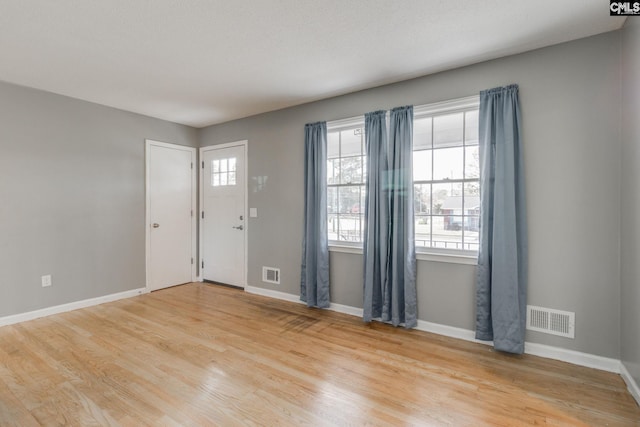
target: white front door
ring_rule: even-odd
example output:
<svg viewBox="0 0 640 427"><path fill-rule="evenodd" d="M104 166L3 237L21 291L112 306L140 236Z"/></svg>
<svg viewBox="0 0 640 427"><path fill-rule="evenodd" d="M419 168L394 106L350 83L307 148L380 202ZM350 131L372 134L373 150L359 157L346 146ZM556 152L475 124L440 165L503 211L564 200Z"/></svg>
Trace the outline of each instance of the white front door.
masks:
<svg viewBox="0 0 640 427"><path fill-rule="evenodd" d="M226 144L222 148L214 146L201 149L201 192L202 196L201 209L201 268L203 280L211 281L241 287L245 287L245 265L246 201L245 163L246 145L243 141L240 145Z"/></svg>
<svg viewBox="0 0 640 427"><path fill-rule="evenodd" d="M195 170L194 166L196 150L193 148L147 140L146 145L147 187L147 286L151 291L195 280Z"/></svg>

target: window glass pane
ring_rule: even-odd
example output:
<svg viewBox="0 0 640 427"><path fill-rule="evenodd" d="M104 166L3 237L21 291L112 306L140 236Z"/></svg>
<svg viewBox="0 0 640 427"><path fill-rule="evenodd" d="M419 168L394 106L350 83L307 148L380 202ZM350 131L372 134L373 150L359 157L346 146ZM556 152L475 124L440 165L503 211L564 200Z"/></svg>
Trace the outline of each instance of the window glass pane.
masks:
<svg viewBox="0 0 640 427"><path fill-rule="evenodd" d="M327 184L339 184L339 169L340 159L332 159L328 160L327 169Z"/></svg>
<svg viewBox="0 0 640 427"><path fill-rule="evenodd" d="M329 159L333 158L337 158L339 155L339 132L329 132L327 135L327 155Z"/></svg>
<svg viewBox="0 0 640 427"><path fill-rule="evenodd" d="M220 184L220 177L219 173L214 173L212 176L212 186L219 186Z"/></svg>
<svg viewBox="0 0 640 427"><path fill-rule="evenodd" d="M452 216L447 216L437 215L431 217L432 225L431 247L443 249L459 249L462 245L462 231L452 229Z"/></svg>
<svg viewBox="0 0 640 427"><path fill-rule="evenodd" d="M433 121L434 133L434 140L433 142L434 148L439 147L446 147L459 146L463 144L463 113L457 113L455 114L443 115L434 117Z"/></svg>
<svg viewBox="0 0 640 427"><path fill-rule="evenodd" d="M359 213L360 205L360 186L347 186L343 187L337 187L338 193L338 213L344 214Z"/></svg>
<svg viewBox="0 0 640 427"><path fill-rule="evenodd" d="M364 132L362 128L341 131L341 156L360 155L362 154L362 136Z"/></svg>
<svg viewBox="0 0 640 427"><path fill-rule="evenodd" d="M348 214L344 215L339 215L339 240L344 241L350 242L354 242L361 241L360 234L360 215L356 214Z"/></svg>
<svg viewBox="0 0 640 427"><path fill-rule="evenodd" d="M361 155L356 157L352 157L342 158L341 162L340 175L341 184L362 183L362 159Z"/></svg>
<svg viewBox="0 0 640 427"><path fill-rule="evenodd" d="M465 226L464 239L464 250L478 250L479 244L479 216L465 216L464 219Z"/></svg>
<svg viewBox="0 0 640 427"><path fill-rule="evenodd" d="M463 203L463 199L462 195L463 187L462 183L444 183L440 184L432 184L432 213L442 215L462 215Z"/></svg>
<svg viewBox="0 0 640 427"><path fill-rule="evenodd" d="M219 172L219 160L213 160L212 163L212 171L215 172Z"/></svg>
<svg viewBox="0 0 640 427"><path fill-rule="evenodd" d="M328 217L328 239L331 240L338 240L339 232L338 225L339 223L337 215L333 214L329 214Z"/></svg>
<svg viewBox="0 0 640 427"><path fill-rule="evenodd" d="M330 213L337 213L338 206L337 197L337 188L335 187L328 187L327 190L327 212Z"/></svg>
<svg viewBox="0 0 640 427"><path fill-rule="evenodd" d="M360 188L361 192L360 205L359 212L362 216L362 220L364 221L364 215L366 207L366 188L363 184ZM364 223L363 223L362 227L364 230Z"/></svg>
<svg viewBox="0 0 640 427"><path fill-rule="evenodd" d="M441 214L444 204L449 198L451 190L451 186L448 184L433 184L432 189L432 193L431 197L432 203L431 210L432 214Z"/></svg>
<svg viewBox="0 0 640 427"><path fill-rule="evenodd" d="M416 215L421 214L429 214L431 207L431 184L414 184L414 211Z"/></svg>
<svg viewBox="0 0 640 427"><path fill-rule="evenodd" d="M229 166L228 170L231 171L236 171L236 158L230 158L229 161Z"/></svg>
<svg viewBox="0 0 640 427"><path fill-rule="evenodd" d="M414 181L423 181L432 179L432 150L422 150L418 151L413 151L413 177Z"/></svg>
<svg viewBox="0 0 640 427"><path fill-rule="evenodd" d="M459 179L463 178L463 155L464 151L463 147L457 147L455 148L448 148L433 150L433 162L434 166L433 175L433 180L454 179Z"/></svg>
<svg viewBox="0 0 640 427"><path fill-rule="evenodd" d="M443 227L440 232L437 240L439 243L438 247L442 247L448 249L455 249L462 250L463 248L462 242L463 228L463 216L443 215L442 220Z"/></svg>
<svg viewBox="0 0 640 427"><path fill-rule="evenodd" d="M222 186L226 186L227 184L227 173L221 173L220 176L220 185Z"/></svg>
<svg viewBox="0 0 640 427"><path fill-rule="evenodd" d="M477 144L476 146L465 147L465 178L479 178L479 152Z"/></svg>
<svg viewBox="0 0 640 427"><path fill-rule="evenodd" d="M226 172L227 170L227 159L220 159L220 171L222 172Z"/></svg>
<svg viewBox="0 0 640 427"><path fill-rule="evenodd" d="M415 215L415 247L430 247L431 245L430 216L425 215Z"/></svg>
<svg viewBox="0 0 640 427"><path fill-rule="evenodd" d="M478 144L479 123L478 118L479 111L477 110L473 111L469 111L465 113L465 144L469 145L473 145Z"/></svg>
<svg viewBox="0 0 640 427"><path fill-rule="evenodd" d="M453 197L461 198L463 195L463 183L458 182L456 183L445 184L448 185L449 189L450 198L455 198Z"/></svg>
<svg viewBox="0 0 640 427"><path fill-rule="evenodd" d="M480 211L480 203L479 184L478 180L473 182L468 182L464 184L464 194L465 198L464 203L465 210L464 214L469 215L479 215Z"/></svg>
<svg viewBox="0 0 640 427"><path fill-rule="evenodd" d="M428 117L414 120L413 140L413 144L414 150L423 149L430 149L432 141L432 117Z"/></svg>
<svg viewBox="0 0 640 427"><path fill-rule="evenodd" d="M236 172L229 172L228 177L228 184L231 185L235 185L236 183Z"/></svg>

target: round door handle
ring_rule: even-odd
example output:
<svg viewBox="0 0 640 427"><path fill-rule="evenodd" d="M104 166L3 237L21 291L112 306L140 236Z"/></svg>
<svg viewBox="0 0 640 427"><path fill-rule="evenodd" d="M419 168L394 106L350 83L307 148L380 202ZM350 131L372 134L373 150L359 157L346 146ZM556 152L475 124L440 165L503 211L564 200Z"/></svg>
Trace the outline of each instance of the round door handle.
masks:
<svg viewBox="0 0 640 427"><path fill-rule="evenodd" d="M154 228L159 228L160 225L157 223L155 223L151 226Z"/></svg>

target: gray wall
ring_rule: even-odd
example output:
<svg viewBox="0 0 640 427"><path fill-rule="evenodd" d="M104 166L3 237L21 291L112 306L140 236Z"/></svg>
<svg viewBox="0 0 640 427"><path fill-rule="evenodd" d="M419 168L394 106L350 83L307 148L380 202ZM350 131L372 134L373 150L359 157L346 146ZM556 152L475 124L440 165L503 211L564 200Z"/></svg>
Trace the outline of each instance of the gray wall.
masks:
<svg viewBox="0 0 640 427"><path fill-rule="evenodd" d="M408 104L417 105L471 95L487 88L512 83L520 85L529 212L530 252L529 304L577 312L575 340L529 332L527 340L614 358L620 357L620 275L619 271L620 195L620 33L614 32L459 69L205 128L200 132L200 145L205 146L245 139L249 140L249 176L252 181L268 176L265 187L250 186L249 206L258 208L259 218L249 218L248 285L297 294L299 287L303 201L303 125L308 122L350 117L374 110ZM421 261L418 265L419 319L469 329L474 327L474 266ZM332 301L338 303L361 307L362 255L331 253ZM260 282L262 265L281 267L282 284L278 286Z"/></svg>
<svg viewBox="0 0 640 427"><path fill-rule="evenodd" d="M627 20L622 33L622 118L622 193L621 216L621 358L625 366L634 378L637 384L640 384L640 261L640 196L638 192L640 177L640 81L640 21L631 17Z"/></svg>
<svg viewBox="0 0 640 427"><path fill-rule="evenodd" d="M144 142L145 138L193 146L197 145L199 133L196 129L61 96L0 82L0 317L138 288L145 286L145 249ZM53 287L41 288L40 276L51 273L53 280Z"/></svg>

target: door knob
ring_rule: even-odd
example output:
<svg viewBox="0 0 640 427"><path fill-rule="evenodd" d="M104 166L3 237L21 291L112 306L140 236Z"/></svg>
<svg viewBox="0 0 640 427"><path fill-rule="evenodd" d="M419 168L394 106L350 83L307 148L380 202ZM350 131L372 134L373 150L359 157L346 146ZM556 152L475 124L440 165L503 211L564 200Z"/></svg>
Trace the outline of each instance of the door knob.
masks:
<svg viewBox="0 0 640 427"><path fill-rule="evenodd" d="M157 223L155 223L151 226L154 228L159 228L159 224Z"/></svg>
<svg viewBox="0 0 640 427"><path fill-rule="evenodd" d="M241 226L233 226L232 228L240 230L243 230L243 225L239 225Z"/></svg>

